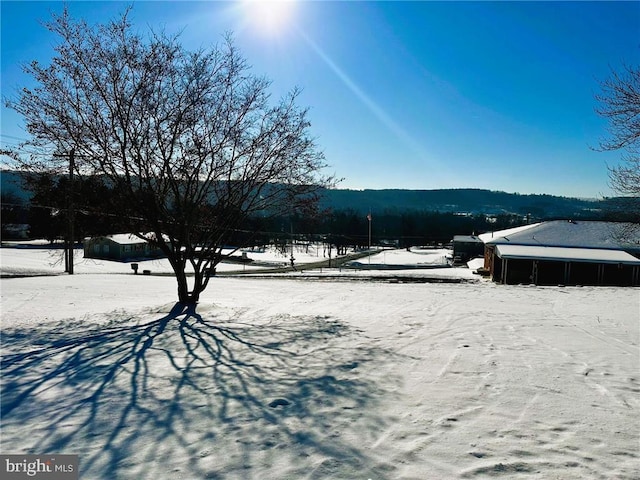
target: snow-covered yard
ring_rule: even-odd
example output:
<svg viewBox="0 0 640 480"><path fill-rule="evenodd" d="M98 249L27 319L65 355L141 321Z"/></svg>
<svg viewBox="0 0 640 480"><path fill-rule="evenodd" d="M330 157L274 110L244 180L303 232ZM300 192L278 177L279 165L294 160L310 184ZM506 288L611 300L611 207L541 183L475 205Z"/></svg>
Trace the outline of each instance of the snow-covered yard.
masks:
<svg viewBox="0 0 640 480"><path fill-rule="evenodd" d="M61 245L53 248L42 242L24 242L15 244L15 248L3 248L0 257L0 271L3 276L13 276L58 274L64 271L64 259ZM373 251L372 255L357 262L366 267L371 265L398 269L405 265L408 269L434 267L448 267L447 256L451 255L451 250L443 249L426 249L415 247L410 251L401 249ZM216 268L217 272L247 271L259 272L270 268L290 265L291 252L288 245L286 252L279 252L275 248L233 251L235 257L246 256L249 262L245 264L239 263L219 263ZM131 262L122 262L84 258L84 251L78 247L74 252L74 269L76 273L132 273ZM329 252L320 245L295 245L294 250L295 266L337 259L334 251L329 258ZM139 271L145 270L161 274L172 273L171 266L166 259L138 261ZM457 276L472 273L458 268L458 272L448 271L447 274Z"/></svg>
<svg viewBox="0 0 640 480"><path fill-rule="evenodd" d="M467 269L437 269L479 281L459 284L344 281L337 272L324 269L329 276L299 274L267 279L252 277L214 277L195 314L175 310L176 287L173 277L133 275L125 263L122 272L107 273L108 267L88 264L75 270L79 274L1 279L2 317L2 453L78 453L82 479L433 479L494 478L631 479L640 477L640 290L631 288L500 286L478 278ZM33 259L38 250L0 250L3 271L17 267L15 254L26 270L42 271L42 260ZM378 264L409 253L399 251L371 261Z"/></svg>

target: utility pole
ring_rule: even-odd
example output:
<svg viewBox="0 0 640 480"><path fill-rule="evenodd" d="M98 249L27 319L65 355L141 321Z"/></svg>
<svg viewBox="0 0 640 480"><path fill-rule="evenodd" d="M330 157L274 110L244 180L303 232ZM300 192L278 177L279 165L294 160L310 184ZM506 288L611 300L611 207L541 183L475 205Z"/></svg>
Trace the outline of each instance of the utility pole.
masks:
<svg viewBox="0 0 640 480"><path fill-rule="evenodd" d="M369 209L369 212L367 216L368 224L368 247L369 253L368 260L370 266L371 254L371 226L372 220L371 209Z"/></svg>
<svg viewBox="0 0 640 480"><path fill-rule="evenodd" d="M291 221L290 225L291 237L291 253L290 258L291 267L295 272L294 260L295 262L294 253L294 242L293 229L293 225L292 220L289 221Z"/></svg>
<svg viewBox="0 0 640 480"><path fill-rule="evenodd" d="M74 272L74 261L73 257L74 251L74 239L75 235L74 226L75 221L74 198L74 179L75 157L75 150L71 149L68 154L54 154L54 157L69 157L69 184L67 190L67 215L68 225L64 248L64 252L65 272L68 272L71 276Z"/></svg>
<svg viewBox="0 0 640 480"><path fill-rule="evenodd" d="M74 239L75 235L74 226L75 221L74 198L74 186L75 150L71 148L69 155L69 187L68 218L69 222L68 229L69 244L68 257L68 273L73 276L74 273Z"/></svg>

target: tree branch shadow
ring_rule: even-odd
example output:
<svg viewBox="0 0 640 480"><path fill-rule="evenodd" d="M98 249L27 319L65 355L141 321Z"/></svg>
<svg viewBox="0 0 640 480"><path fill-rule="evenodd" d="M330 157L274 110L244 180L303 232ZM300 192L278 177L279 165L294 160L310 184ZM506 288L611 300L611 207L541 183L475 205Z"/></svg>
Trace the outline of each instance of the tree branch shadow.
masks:
<svg viewBox="0 0 640 480"><path fill-rule="evenodd" d="M366 449L394 420L381 413L384 402L393 399L388 379L379 383L367 376L380 363L388 360L391 353L371 345L355 331L336 319L319 316L313 317L282 316L266 319L223 319L211 313L202 314L178 304L159 319L114 317L107 325L87 325L86 321L39 325L27 332L8 328L2 332L2 449L18 453L78 453L82 478L166 478L185 474L190 478L251 478L253 471L287 474L287 478L387 478L393 467L380 462Z"/></svg>

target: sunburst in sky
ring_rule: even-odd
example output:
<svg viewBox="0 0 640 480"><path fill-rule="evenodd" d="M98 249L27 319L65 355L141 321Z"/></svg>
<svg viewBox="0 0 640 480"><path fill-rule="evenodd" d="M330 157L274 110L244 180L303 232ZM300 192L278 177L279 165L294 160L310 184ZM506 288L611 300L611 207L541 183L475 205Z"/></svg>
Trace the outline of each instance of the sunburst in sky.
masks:
<svg viewBox="0 0 640 480"><path fill-rule="evenodd" d="M588 197L609 196L607 164L616 165L621 154L596 152L592 148L606 132L606 122L595 114L595 95L612 68L620 68L624 62L638 65L640 58L640 2L496 2L254 1L163 2L145 1L134 3L131 19L141 32L150 27L180 33L184 47L195 49L215 44L229 31L256 74L270 77L274 100L297 86L302 88L301 104L310 107L311 130L337 175L345 178L342 188L401 188L420 189L470 187L525 193L543 193ZM1 1L2 95L10 95L27 82L19 64L51 60L54 39L40 24L64 8L62 2ZM101 1L67 3L72 15L94 24L122 13L129 2ZM9 146L27 135L19 117L2 106L2 147Z"/></svg>
<svg viewBox="0 0 640 480"><path fill-rule="evenodd" d="M291 24L295 22L294 15L295 17L296 2L292 0L278 0L272 1L250 0L245 0L240 3L241 13L245 20L246 26L252 29L259 34L266 36L275 37L287 29L291 28Z"/></svg>

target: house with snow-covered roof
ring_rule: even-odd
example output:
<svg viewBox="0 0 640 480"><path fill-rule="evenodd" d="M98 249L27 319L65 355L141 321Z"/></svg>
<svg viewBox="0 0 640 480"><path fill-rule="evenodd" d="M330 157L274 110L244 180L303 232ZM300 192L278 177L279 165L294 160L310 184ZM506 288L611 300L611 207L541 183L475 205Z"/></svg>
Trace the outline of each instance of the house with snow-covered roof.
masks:
<svg viewBox="0 0 640 480"><path fill-rule="evenodd" d="M88 258L108 260L126 262L147 259L160 258L164 256L163 252L159 249L153 246L147 241L134 234L116 234L112 235L93 237L84 239L84 257Z"/></svg>
<svg viewBox="0 0 640 480"><path fill-rule="evenodd" d="M494 281L505 284L568 285L607 285L640 286L640 228L613 222L559 220L539 223L496 232L489 232L479 236L485 244L485 268Z"/></svg>

